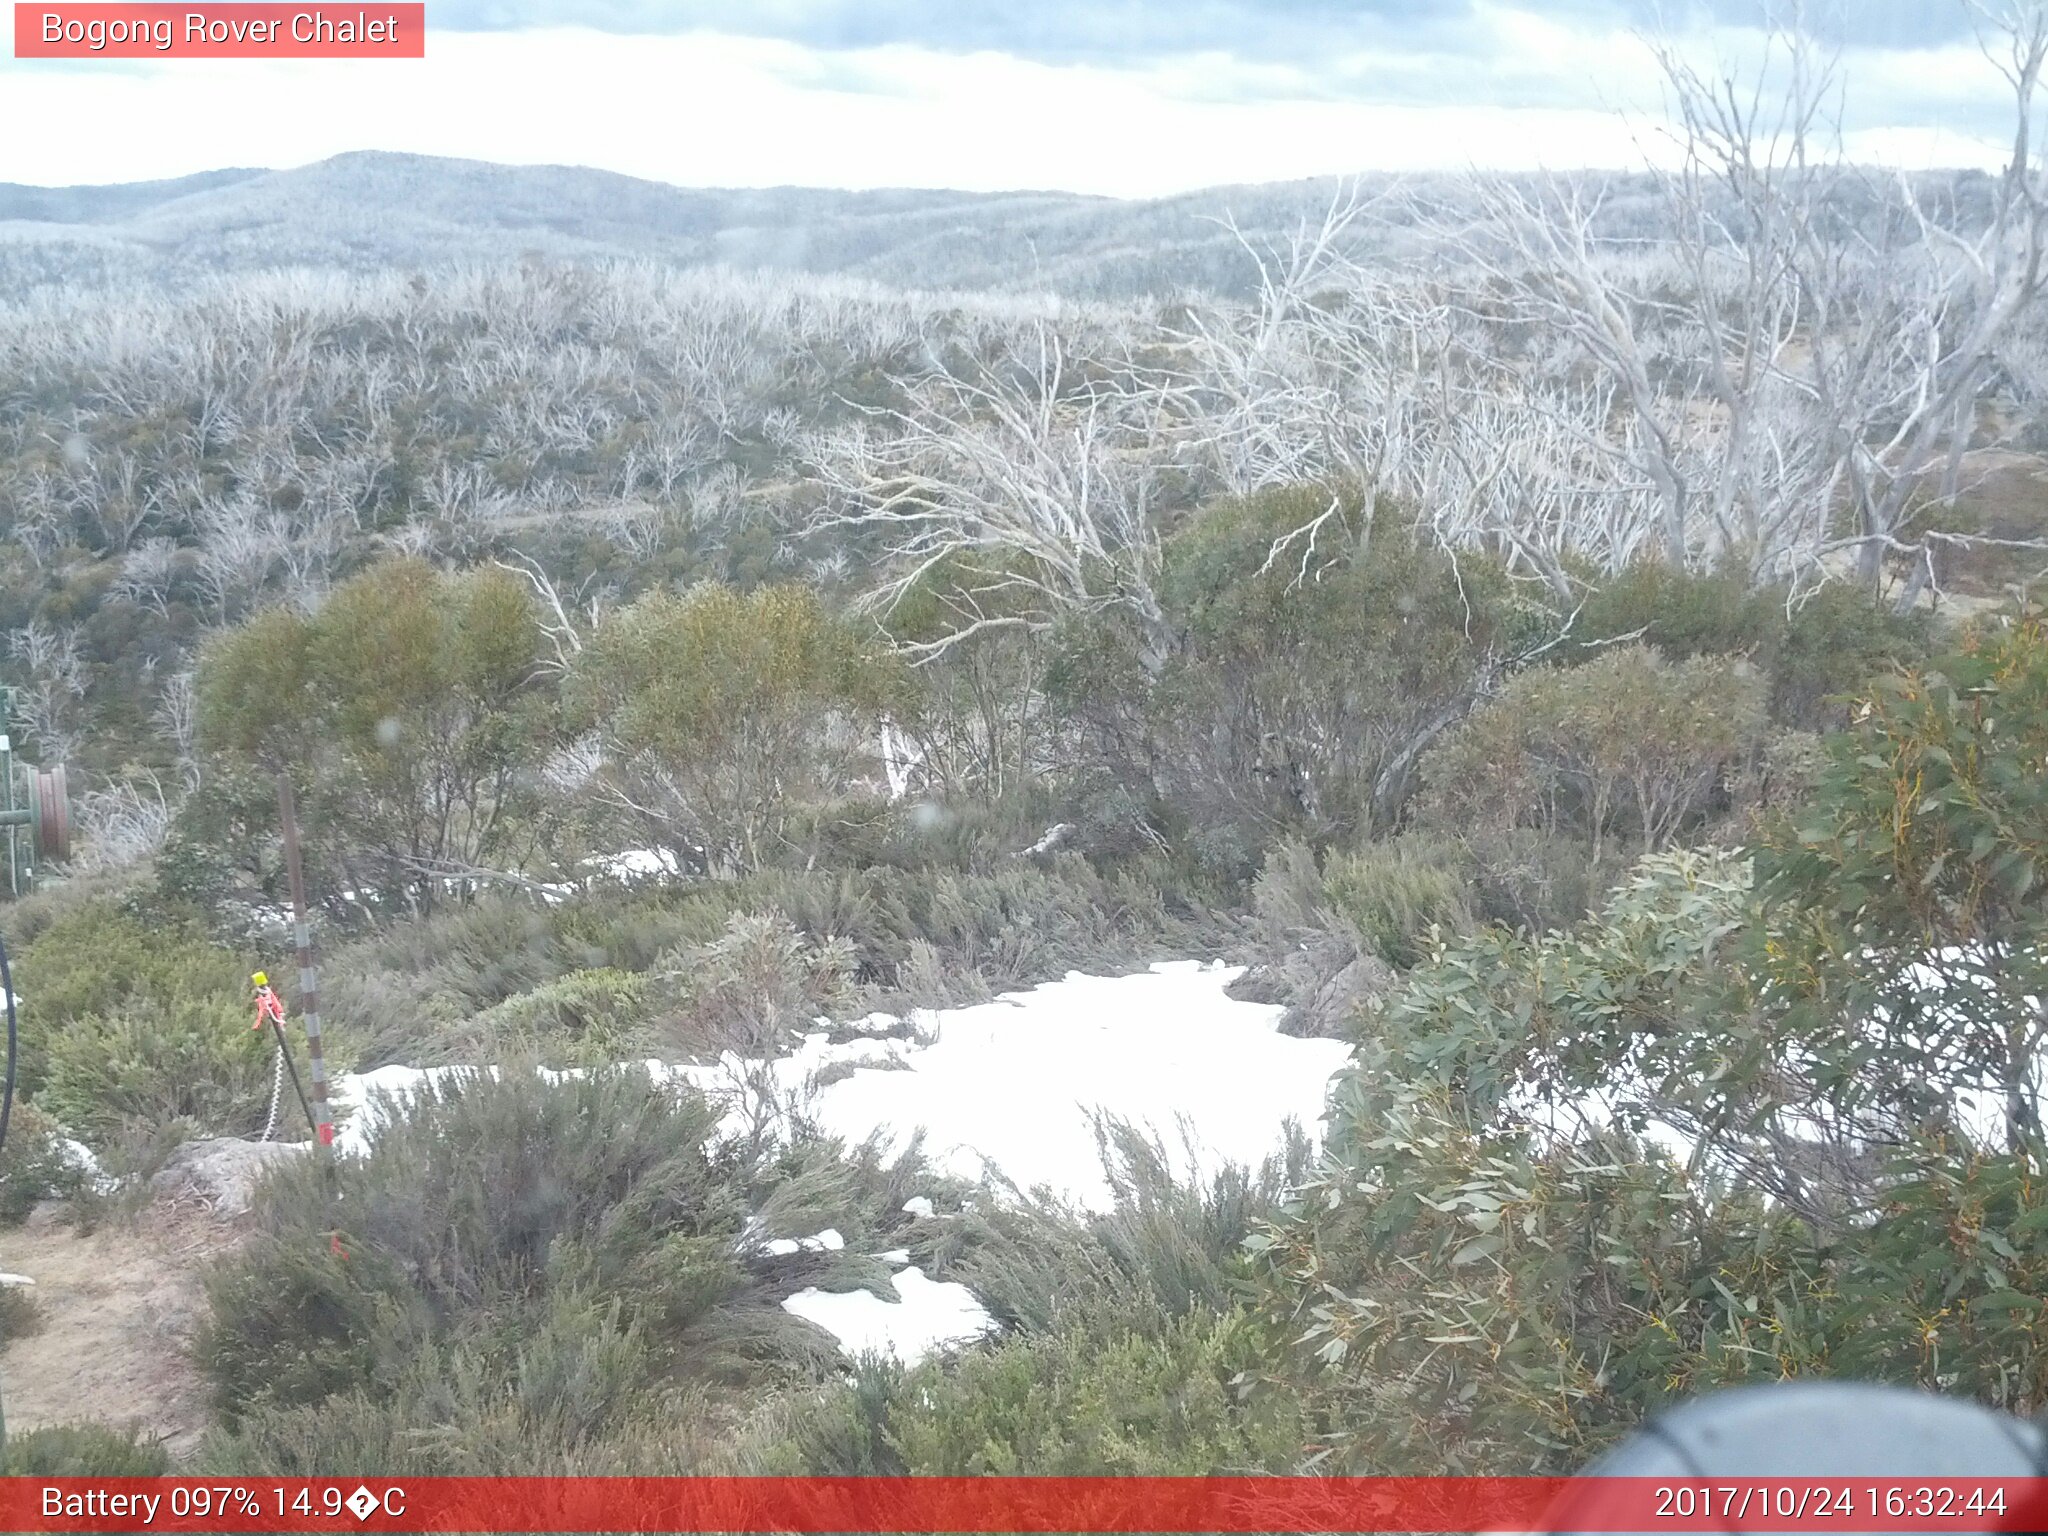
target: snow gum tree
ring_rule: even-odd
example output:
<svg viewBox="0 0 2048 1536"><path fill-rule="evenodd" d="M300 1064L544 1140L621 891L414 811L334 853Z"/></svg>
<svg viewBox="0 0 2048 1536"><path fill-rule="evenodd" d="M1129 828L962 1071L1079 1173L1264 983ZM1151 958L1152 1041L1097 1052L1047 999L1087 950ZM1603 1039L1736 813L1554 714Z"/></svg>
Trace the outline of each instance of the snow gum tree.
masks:
<svg viewBox="0 0 2048 1536"><path fill-rule="evenodd" d="M832 614L809 588L778 585L744 593L709 583L684 594L652 593L602 621L571 665L567 683L571 721L597 735L604 759L596 792L602 802L685 868L717 873L759 869L791 850L808 815L877 778L879 721L888 700L890 670L861 624Z"/></svg>
<svg viewBox="0 0 2048 1536"><path fill-rule="evenodd" d="M415 559L384 563L343 584L313 613L275 606L218 639L203 656L198 682L200 740L224 769L291 775L299 790L305 827L331 868L354 888L431 904L448 883L487 874L531 838L536 807L532 774L554 745L552 701L538 683L542 637L528 589L514 574L494 567L451 576Z"/></svg>
<svg viewBox="0 0 2048 1536"><path fill-rule="evenodd" d="M1771 890L1785 907L1805 915L1786 951L1803 1003L1857 1031L1869 1074L1925 1113L1951 1123L1964 1110L1923 1067L1930 1056L1945 1062L1984 1100L1979 1108L2011 1152L2044 1156L2038 1104L2048 982L2048 893L2041 885L2048 830L2048 626L2034 617L1980 635L1938 665L1879 678L1862 702L1850 730L1830 739L1827 767L1807 812L1783 829L1765 861Z"/></svg>

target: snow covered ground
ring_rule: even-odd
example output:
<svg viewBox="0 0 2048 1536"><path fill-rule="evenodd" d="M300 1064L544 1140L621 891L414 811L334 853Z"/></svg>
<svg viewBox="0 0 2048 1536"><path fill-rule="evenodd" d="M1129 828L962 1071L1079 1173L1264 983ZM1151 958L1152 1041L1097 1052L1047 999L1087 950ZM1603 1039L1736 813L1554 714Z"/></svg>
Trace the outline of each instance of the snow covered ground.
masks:
<svg viewBox="0 0 2048 1536"><path fill-rule="evenodd" d="M809 1288L788 1297L783 1308L833 1333L847 1355L890 1354L909 1365L936 1351L969 1343L996 1330L995 1321L967 1287L953 1282L932 1282L917 1266L908 1266L891 1277L901 1301L891 1303L867 1289L836 1293Z"/></svg>
<svg viewBox="0 0 2048 1536"><path fill-rule="evenodd" d="M922 1128L929 1153L944 1170L974 1180L991 1169L1025 1189L1042 1186L1075 1203L1102 1209L1109 1201L1092 1120L1100 1112L1152 1130L1187 1175L1211 1172L1228 1163L1257 1164L1279 1147L1287 1120L1315 1135L1329 1078L1349 1056L1342 1041L1293 1039L1277 1033L1282 1008L1233 1000L1224 991L1240 970L1201 962L1171 962L1115 979L1080 975L976 1006L917 1014L910 1021L916 1040L877 1037L898 1021L875 1015L855 1022L860 1036L835 1046L822 1027L776 1062L644 1063L656 1079L691 1081L723 1108L725 1134L744 1134L797 1108L831 1133L857 1142L876 1134L899 1146ZM901 1300L892 1303L871 1292L798 1292L784 1305L832 1332L850 1353L888 1349L907 1361L989 1331L994 1324L969 1291L906 1265L892 1277ZM339 1149L360 1153L373 1138L389 1095L402 1097L428 1079L465 1069L391 1066L336 1079ZM779 1241L775 1252L833 1248L839 1233ZM932 1206L919 1198L906 1207L929 1217ZM853 1070L820 1086L820 1075Z"/></svg>
<svg viewBox="0 0 2048 1536"><path fill-rule="evenodd" d="M931 1155L949 1172L976 1179L989 1167L1026 1189L1041 1184L1078 1203L1100 1209L1110 1203L1091 1120L1095 1110L1153 1129L1187 1172L1211 1171L1227 1162L1255 1165L1275 1150L1288 1119L1315 1134L1329 1078L1349 1057L1344 1042L1290 1038L1277 1033L1282 1008L1233 1000L1223 990L1241 972L1228 967L1179 961L1115 979L1080 975L978 1006L943 1011L914 1021L932 1042L922 1047L892 1041L855 1044L895 1047L908 1070L859 1070L817 1093L810 1111L830 1132L856 1140L878 1131L901 1141L922 1126Z"/></svg>

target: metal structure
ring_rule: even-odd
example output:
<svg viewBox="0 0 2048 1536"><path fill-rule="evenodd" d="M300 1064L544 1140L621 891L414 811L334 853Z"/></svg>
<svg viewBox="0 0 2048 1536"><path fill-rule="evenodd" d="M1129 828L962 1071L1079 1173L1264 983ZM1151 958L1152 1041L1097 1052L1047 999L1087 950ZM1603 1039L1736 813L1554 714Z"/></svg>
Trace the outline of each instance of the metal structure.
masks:
<svg viewBox="0 0 2048 1536"><path fill-rule="evenodd" d="M332 1147L334 1139L323 1050L317 984L293 791L289 778L281 775L278 780L280 819L294 920L294 930L300 975L300 1010L305 1025L310 1063L312 1115L319 1144ZM337 1253L341 1252L338 1232L331 1240Z"/></svg>
<svg viewBox="0 0 2048 1536"><path fill-rule="evenodd" d="M4 841L10 893L19 897L31 890L42 862L66 860L70 855L71 831L65 769L61 764L47 770L15 763L9 727L14 716L15 696L12 688L0 688L0 841Z"/></svg>

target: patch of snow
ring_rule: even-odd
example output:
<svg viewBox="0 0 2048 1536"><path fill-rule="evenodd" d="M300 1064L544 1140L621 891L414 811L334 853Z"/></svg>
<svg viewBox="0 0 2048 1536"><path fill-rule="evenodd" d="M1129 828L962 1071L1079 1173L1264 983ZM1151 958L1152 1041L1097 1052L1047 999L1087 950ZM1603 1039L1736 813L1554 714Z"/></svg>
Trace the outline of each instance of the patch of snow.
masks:
<svg viewBox="0 0 2048 1536"><path fill-rule="evenodd" d="M1329 1077L1350 1058L1343 1041L1293 1038L1278 1033L1283 1008L1233 999L1225 992L1242 968L1174 961L1134 975L1106 979L1073 973L1060 982L932 1015L930 1043L901 1053L906 1070L858 1070L818 1091L807 1111L824 1130L856 1142L879 1131L901 1143L922 1127L935 1163L958 1176L976 1180L990 1165L1024 1189L1043 1184L1076 1203L1101 1209L1110 1203L1091 1116L1096 1110L1151 1130L1175 1157L1179 1173L1201 1175L1229 1162L1255 1166L1277 1148L1285 1120L1313 1133L1321 1118Z"/></svg>
<svg viewBox="0 0 2048 1536"><path fill-rule="evenodd" d="M119 1181L105 1172L91 1149L83 1143L68 1137L58 1137L56 1144L61 1155L70 1166L85 1175L88 1182L99 1194L111 1193L118 1189Z"/></svg>
<svg viewBox="0 0 2048 1536"><path fill-rule="evenodd" d="M389 1110L417 1096L423 1087L450 1078L474 1074L478 1068L458 1066L427 1068L388 1065L365 1072L342 1074L330 1083L329 1108L336 1122L335 1149L338 1154L365 1155L374 1135L388 1117Z"/></svg>
<svg viewBox="0 0 2048 1536"><path fill-rule="evenodd" d="M0 1287L32 1287L37 1283L30 1277L18 1274L0 1272Z"/></svg>
<svg viewBox="0 0 2048 1536"><path fill-rule="evenodd" d="M1058 847L1075 830L1072 824L1061 822L1053 825L1034 844L1013 853L1012 857L1023 858L1044 854Z"/></svg>
<svg viewBox="0 0 2048 1536"><path fill-rule="evenodd" d="M615 853L591 856L581 861L582 866L617 879L675 878L683 873L673 853L661 849L639 848L622 850Z"/></svg>
<svg viewBox="0 0 2048 1536"><path fill-rule="evenodd" d="M903 1212L922 1218L932 1218L935 1214L935 1208L931 1200L924 1196L916 1196L905 1202L901 1208Z"/></svg>
<svg viewBox="0 0 2048 1536"><path fill-rule="evenodd" d="M909 1263L910 1255L909 1250L900 1248L886 1251L875 1256L879 1261L895 1265L905 1265Z"/></svg>
<svg viewBox="0 0 2048 1536"><path fill-rule="evenodd" d="M835 1294L810 1287L783 1300L784 1309L831 1332L849 1356L867 1353L891 1355L908 1366L935 1352L973 1342L996 1330L996 1322L967 1287L956 1282L932 1282L914 1265L891 1276L901 1301L892 1304L867 1289Z"/></svg>
<svg viewBox="0 0 2048 1536"><path fill-rule="evenodd" d="M825 1252L842 1250L845 1246L845 1239L835 1228L828 1228L813 1236L800 1239L771 1239L760 1244L757 1251L770 1256L787 1256L802 1252Z"/></svg>

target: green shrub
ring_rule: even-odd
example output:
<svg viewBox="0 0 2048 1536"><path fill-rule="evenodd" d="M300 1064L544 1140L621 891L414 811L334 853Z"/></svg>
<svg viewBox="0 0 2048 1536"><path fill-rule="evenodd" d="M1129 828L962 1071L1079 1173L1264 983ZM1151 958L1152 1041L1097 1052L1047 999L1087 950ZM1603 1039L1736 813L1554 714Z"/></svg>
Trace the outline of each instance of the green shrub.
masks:
<svg viewBox="0 0 2048 1536"><path fill-rule="evenodd" d="M157 906L132 895L80 903L56 916L24 947L14 969L22 1003L22 1081L40 1109L81 1139L101 1146L140 1130L182 1120L201 1133L241 1134L261 1128L273 1067L269 1038L251 1031L250 957L211 942L186 908Z"/></svg>
<svg viewBox="0 0 2048 1536"><path fill-rule="evenodd" d="M1781 588L1754 589L1731 575L1686 573L1653 561L1599 582L1585 598L1574 633L1587 643L1631 635L1675 660L1714 655L1750 657L1767 678L1771 718L1792 727L1810 729L1843 723L1845 716L1833 699L1861 686L1875 674L1926 659L1933 638L1926 614L1899 615L1851 582L1833 582L1789 605ZM1595 658L1598 650L1576 653Z"/></svg>
<svg viewBox="0 0 2048 1536"><path fill-rule="evenodd" d="M840 980L802 984L779 1003L783 1015L808 1023L801 1010L864 1006L856 986L922 1005L950 1004L1055 979L1070 970L1134 969L1155 960L1221 947L1236 931L1221 889L1156 852L1105 870L1070 852L1021 861L1010 846L986 872L931 863L884 863L857 870L766 870L740 879L633 888L601 886L584 897L545 910L502 898L439 912L339 948L323 965L325 1013L362 1065L475 1063L486 1049L479 1016L531 993L539 1010L571 1001L549 987L580 972L606 972L607 981L575 984L620 988L611 1018L630 1050L701 1044L703 1031L690 1029L686 992L662 981L641 994L611 973L690 972L727 938L736 917L784 921ZM636 1007L649 1034L628 1027Z"/></svg>
<svg viewBox="0 0 2048 1536"><path fill-rule="evenodd" d="M742 1470L823 1475L1025 1473L1198 1475L1295 1469L1304 1429L1289 1399L1246 1390L1265 1370L1266 1343L1241 1303L1250 1270L1244 1245L1306 1169L1303 1143L1256 1171L1230 1168L1199 1182L1175 1178L1159 1142L1125 1125L1103 1121L1097 1128L1113 1203L1106 1211L1083 1213L1020 1194L961 1213L933 1260L947 1277L967 1283L1005 1326L995 1342L909 1371L884 1360L861 1361L847 1386L787 1404L740 1447Z"/></svg>
<svg viewBox="0 0 2048 1536"><path fill-rule="evenodd" d="M12 1108L6 1144L0 1151L0 1226L19 1224L41 1200L73 1198L84 1183L85 1175L64 1146L56 1127L34 1106L17 1100Z"/></svg>
<svg viewBox="0 0 2048 1536"><path fill-rule="evenodd" d="M746 593L708 583L681 595L657 590L605 618L576 658L565 687L569 716L577 729L596 731L605 743L604 775L618 786L620 802L639 808L630 820L640 835L676 856L678 866L726 874L757 870L804 851L795 834L800 812L863 797L859 782L871 766L875 727L896 684L894 662L857 623L833 612L806 586L768 586Z"/></svg>
<svg viewBox="0 0 2048 1536"><path fill-rule="evenodd" d="M1812 1233L1776 1185L1731 1189L1631 1134L1658 1116L1686 1127L1748 1125L1758 1090L1779 1068L1748 1053L1731 936L1755 909L1746 861L1734 857L1671 853L1648 858L1596 918L1568 932L1525 940L1492 929L1438 948L1375 1008L1353 1061L1333 1084L1324 1155L1277 1219L1251 1241L1284 1380L1303 1396L1328 1468L1353 1473L1515 1473L1573 1468L1677 1395L1813 1370L1827 1355L1809 1324L1827 1289ZM1606 1099L1612 1124L1585 1124L1566 1109L1596 1091ZM1745 1180L1767 1178L1768 1158L1740 1155Z"/></svg>
<svg viewBox="0 0 2048 1536"><path fill-rule="evenodd" d="M717 940L673 953L662 965L662 978L676 989L692 1035L704 1046L760 1060L782 1054L794 1035L819 1016L845 1011L852 1000L853 945L843 937L808 938L780 914L735 914Z"/></svg>
<svg viewBox="0 0 2048 1536"><path fill-rule="evenodd" d="M290 773L302 800L305 849L336 881L373 898L425 909L442 899L441 870L501 866L529 844L533 818L546 808L537 795L538 769L556 745L559 716L538 664L543 640L530 590L518 574L489 565L449 574L420 559L398 558L368 567L333 589L314 612L278 605L211 639L201 655L197 684L201 743L216 765L249 776Z"/></svg>
<svg viewBox="0 0 2048 1536"><path fill-rule="evenodd" d="M1783 628L1783 605L1753 592L1746 580L1736 574L1687 572L1657 560L1645 561L1598 581L1584 598L1573 634L1587 646L1598 646L1627 635L1677 660L1703 655L1751 654L1770 630Z"/></svg>
<svg viewBox="0 0 2048 1536"><path fill-rule="evenodd" d="M68 1477L160 1477L172 1473L169 1451L153 1439L144 1439L139 1428L118 1429L101 1423L83 1422L8 1433L0 1469L7 1476Z"/></svg>
<svg viewBox="0 0 2048 1536"><path fill-rule="evenodd" d="M1488 562L1459 562L1413 533L1395 508L1367 509L1355 497L1314 486L1276 490L1206 508L1165 543L1160 597L1183 641L1146 701L1143 751L1124 745L1106 755L1121 782L1164 797L1191 828L1235 827L1253 847L1292 831L1318 844L1363 836L1392 816L1400 789L1399 765L1438 718L1470 690L1489 651L1503 644L1509 593L1500 570ZM1302 539L1274 558L1274 541L1331 511L1313 546ZM1128 680L1111 676L1103 686L1128 689Z"/></svg>
<svg viewBox="0 0 2048 1536"><path fill-rule="evenodd" d="M1344 1120L1347 1141L1317 1171L1286 1218L1255 1239L1282 1376L1317 1427L1311 1441L1327 1469L1348 1474L1505 1475L1574 1470L1652 1413L1698 1391L1807 1373L1818 1364L1804 1320L1814 1297L1812 1243L1794 1218L1751 1197L1714 1199L1670 1163L1620 1135L1590 1135L1548 1150L1533 1138L1475 1127L1450 1095L1380 1077L1371 1113Z"/></svg>
<svg viewBox="0 0 2048 1536"><path fill-rule="evenodd" d="M247 999L252 966L244 956L210 942L187 910L158 911L127 901L104 898L68 909L41 929L13 960L22 1036L21 1087L32 1094L40 1087L50 1056L80 1019L109 1016L131 1005L145 1011Z"/></svg>
<svg viewBox="0 0 2048 1536"><path fill-rule="evenodd" d="M721 1420L687 1391L648 1393L632 1355L637 1339L597 1326L587 1331L549 1327L518 1360L523 1374L509 1385L499 1366L460 1349L428 1351L396 1384L337 1393L312 1406L261 1405L240 1416L232 1433L215 1433L198 1452L199 1471L211 1476L659 1476L718 1471Z"/></svg>
<svg viewBox="0 0 2048 1536"><path fill-rule="evenodd" d="M273 1079L275 1048L270 1033L252 1030L250 1008L238 997L230 1001L217 995L164 1000L129 998L110 1013L76 1019L47 1046L46 1078L36 1102L87 1142L105 1142L126 1128L188 1120L203 1134L251 1135L262 1127Z"/></svg>
<svg viewBox="0 0 2048 1536"><path fill-rule="evenodd" d="M1650 648L1630 644L1578 667L1541 667L1522 674L1439 743L1423 760L1424 816L1432 824L1452 833L1534 826L1548 832L1569 829L1586 838L1596 864L1608 844L1627 836L1644 853L1667 845L1715 807L1731 779L1761 743L1765 728L1764 687L1754 668L1740 659L1705 656L1672 663Z"/></svg>
<svg viewBox="0 0 2048 1536"><path fill-rule="evenodd" d="M1259 926L1261 939L1268 953L1277 957L1297 948L1308 935L1326 932L1329 924L1321 867L1316 852L1305 841L1291 838L1280 841L1267 850L1263 865L1252 886L1253 912Z"/></svg>
<svg viewBox="0 0 2048 1536"><path fill-rule="evenodd" d="M1112 1201L1107 1211L1080 1211L1013 1189L1002 1203L981 1203L954 1224L958 1251L944 1255L948 1274L967 1283L1005 1326L1041 1334L1082 1327L1105 1340L1154 1326L1161 1319L1228 1311L1247 1277L1242 1243L1279 1205L1307 1168L1307 1145L1298 1133L1259 1169L1225 1168L1200 1181L1176 1175L1164 1144L1152 1134L1112 1120L1097 1120L1098 1145Z"/></svg>
<svg viewBox="0 0 2048 1536"><path fill-rule="evenodd" d="M1275 1394L1240 1402L1234 1383L1261 1367L1257 1330L1242 1312L1190 1315L1106 1341L1082 1331L1018 1340L966 1356L948 1370L924 1370L910 1376L887 1422L888 1442L913 1475L1106 1475L1203 1476L1291 1471L1298 1462L1303 1429L1292 1403Z"/></svg>
<svg viewBox="0 0 2048 1536"><path fill-rule="evenodd" d="M1422 956L1424 940L1432 927L1459 933L1474 923L1464 857L1447 840L1411 833L1384 843L1367 844L1349 853L1333 853L1325 859L1322 876L1323 895L1328 909L1364 954L1375 955L1400 968L1412 967Z"/></svg>
<svg viewBox="0 0 2048 1536"><path fill-rule="evenodd" d="M1849 581L1829 584L1807 598L1784 620L1782 603L1775 609L1784 627L1765 629L1770 642L1758 657L1771 679L1773 716L1789 726L1809 730L1838 728L1848 722L1848 708L1843 696L1862 689L1872 678L1926 661L1939 639L1926 612L1899 615Z"/></svg>
<svg viewBox="0 0 2048 1536"><path fill-rule="evenodd" d="M258 1233L208 1279L211 1315L199 1352L229 1415L259 1403L313 1403L336 1391L396 1382L420 1351L459 1333L502 1366L544 1309L565 1294L621 1308L619 1327L645 1330L644 1363L652 1371L683 1347L689 1327L739 1282L733 1243L746 1215L738 1191L706 1146L717 1117L699 1098L656 1088L636 1068L617 1069L549 1085L528 1069L510 1067L497 1078L470 1074L429 1089L380 1131L372 1156L330 1164L310 1159L278 1170L265 1187ZM330 1253L329 1231L339 1231L347 1259Z"/></svg>
<svg viewBox="0 0 2048 1536"><path fill-rule="evenodd" d="M1537 934L1576 923L1595 909L1602 895L1626 868L1626 859L1616 853L1596 863L1583 839L1567 831L1549 831L1536 827L1480 827L1459 839L1471 863L1474 909L1482 920Z"/></svg>
<svg viewBox="0 0 2048 1536"><path fill-rule="evenodd" d="M958 1187L932 1174L915 1150L899 1158L802 1136L749 1160L709 1139L718 1117L698 1096L656 1087L635 1067L550 1082L522 1064L497 1075L461 1075L397 1110L364 1159L286 1164L258 1192L254 1233L208 1277L209 1314L195 1351L216 1392L224 1424L203 1452L207 1466L225 1471L336 1475L348 1471L454 1475L684 1472L716 1468L720 1427L776 1389L808 1390L837 1377L843 1363L831 1338L780 1308L779 1300L803 1286L887 1288L888 1265L866 1254L907 1245L936 1270L930 1228L901 1211L912 1193L958 1200ZM831 1225L847 1236L846 1251L764 1257L754 1247L763 1236L809 1236Z"/></svg>
<svg viewBox="0 0 2048 1536"><path fill-rule="evenodd" d="M506 1000L478 1016L475 1027L485 1040L518 1041L522 1055L534 1050L553 1056L560 1047L574 1060L595 1065L621 1060L647 1005L647 978L608 967L574 971ZM493 1058L505 1052L493 1049Z"/></svg>
<svg viewBox="0 0 2048 1536"><path fill-rule="evenodd" d="M0 1347L15 1339L26 1337L40 1331L43 1323L42 1310L33 1287L8 1284L0 1286Z"/></svg>

